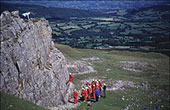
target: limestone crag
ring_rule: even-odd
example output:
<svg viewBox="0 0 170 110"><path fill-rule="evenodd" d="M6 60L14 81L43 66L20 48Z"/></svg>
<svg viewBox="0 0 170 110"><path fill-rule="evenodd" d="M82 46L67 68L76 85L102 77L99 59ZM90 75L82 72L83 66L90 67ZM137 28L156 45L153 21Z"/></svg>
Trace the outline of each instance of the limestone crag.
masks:
<svg viewBox="0 0 170 110"><path fill-rule="evenodd" d="M66 60L62 53L58 49L54 47L54 43L52 42L52 38L51 34L52 30L45 19L36 19L24 20L19 17L18 11L10 12L6 11L1 14L0 18L1 28L0 32L1 50L1 54L0 58L1 64L1 80L0 91L6 92L11 94L28 100L32 102L41 106L48 107L56 106L60 104L64 104L67 103L68 99L71 95L71 92L74 87L73 83L67 86L65 84L69 77L68 74L68 70L66 64Z"/></svg>

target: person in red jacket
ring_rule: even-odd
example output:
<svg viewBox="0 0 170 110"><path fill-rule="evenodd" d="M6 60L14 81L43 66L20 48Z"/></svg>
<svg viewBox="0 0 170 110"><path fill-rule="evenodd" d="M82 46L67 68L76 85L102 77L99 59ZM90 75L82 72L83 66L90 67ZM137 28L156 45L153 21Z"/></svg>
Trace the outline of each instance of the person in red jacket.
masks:
<svg viewBox="0 0 170 110"><path fill-rule="evenodd" d="M77 103L78 99L77 101L78 93L76 90L76 88L73 93L74 101L74 103Z"/></svg>
<svg viewBox="0 0 170 110"><path fill-rule="evenodd" d="M91 89L93 85L94 87L95 85L95 80L93 78L93 81L91 83Z"/></svg>
<svg viewBox="0 0 170 110"><path fill-rule="evenodd" d="M87 100L87 96L88 92L87 91L87 86L86 89L84 91L84 100L86 101Z"/></svg>
<svg viewBox="0 0 170 110"><path fill-rule="evenodd" d="M95 100L95 86L93 84L92 89L93 97Z"/></svg>
<svg viewBox="0 0 170 110"><path fill-rule="evenodd" d="M97 84L97 80L95 80L94 82L95 86Z"/></svg>
<svg viewBox="0 0 170 110"><path fill-rule="evenodd" d="M66 83L66 86L71 80L75 79L74 78L73 74L69 73L69 79Z"/></svg>
<svg viewBox="0 0 170 110"><path fill-rule="evenodd" d="M92 90L89 86L87 90L88 92L88 100L90 100L91 96L91 94Z"/></svg>
<svg viewBox="0 0 170 110"><path fill-rule="evenodd" d="M84 101L85 97L84 98L85 94L84 88L82 88L81 94L82 98L81 96L82 101Z"/></svg>
<svg viewBox="0 0 170 110"><path fill-rule="evenodd" d="M92 80L91 85L93 85L95 81L93 78L93 82Z"/></svg>
<svg viewBox="0 0 170 110"><path fill-rule="evenodd" d="M90 86L90 82L86 81L86 86L89 87Z"/></svg>
<svg viewBox="0 0 170 110"><path fill-rule="evenodd" d="M96 83L95 88L98 89L99 89L99 83Z"/></svg>
<svg viewBox="0 0 170 110"><path fill-rule="evenodd" d="M99 90L101 93L102 84L101 80L99 80Z"/></svg>

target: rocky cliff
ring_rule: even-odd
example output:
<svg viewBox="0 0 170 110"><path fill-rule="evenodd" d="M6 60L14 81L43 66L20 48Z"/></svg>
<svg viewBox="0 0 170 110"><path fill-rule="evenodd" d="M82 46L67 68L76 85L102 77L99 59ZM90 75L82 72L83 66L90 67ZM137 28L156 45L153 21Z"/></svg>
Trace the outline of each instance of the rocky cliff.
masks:
<svg viewBox="0 0 170 110"><path fill-rule="evenodd" d="M54 47L54 43L52 42L52 38L51 34L52 30L45 19L36 19L24 20L20 18L17 11L11 12L6 11L1 14L0 19L1 27L0 31L1 51L0 61L1 63L1 80L0 91L6 92L19 97L30 101L44 107L51 106L55 106L61 104L67 103L69 97L74 87L73 83L68 86L65 85L66 81L69 77L68 75L68 71L65 58L61 52L56 48Z"/></svg>

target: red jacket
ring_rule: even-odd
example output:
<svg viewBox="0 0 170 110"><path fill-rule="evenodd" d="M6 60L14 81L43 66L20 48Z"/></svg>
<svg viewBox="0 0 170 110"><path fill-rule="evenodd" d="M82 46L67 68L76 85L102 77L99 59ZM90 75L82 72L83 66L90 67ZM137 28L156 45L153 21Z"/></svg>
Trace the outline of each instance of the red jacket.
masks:
<svg viewBox="0 0 170 110"><path fill-rule="evenodd" d="M90 86L90 83L88 81L86 85L89 86Z"/></svg>
<svg viewBox="0 0 170 110"><path fill-rule="evenodd" d="M94 87L97 89L99 89L99 84Z"/></svg>
<svg viewBox="0 0 170 110"><path fill-rule="evenodd" d="M83 89L81 92L82 97L83 96L85 96L85 91Z"/></svg>
<svg viewBox="0 0 170 110"><path fill-rule="evenodd" d="M99 84L99 88L102 88L102 82L100 80Z"/></svg>
<svg viewBox="0 0 170 110"><path fill-rule="evenodd" d="M93 87L93 89L92 90L94 94L95 92L95 87Z"/></svg>
<svg viewBox="0 0 170 110"><path fill-rule="evenodd" d="M92 80L91 85L94 85L94 81L93 82Z"/></svg>
<svg viewBox="0 0 170 110"><path fill-rule="evenodd" d="M87 90L84 90L85 97L88 93Z"/></svg>
<svg viewBox="0 0 170 110"><path fill-rule="evenodd" d="M74 91L73 94L74 97L77 97L78 96L78 92L76 91Z"/></svg>
<svg viewBox="0 0 170 110"><path fill-rule="evenodd" d="M91 88L86 89L88 90L88 94L91 94L92 90Z"/></svg>
<svg viewBox="0 0 170 110"><path fill-rule="evenodd" d="M96 86L97 82L97 81L95 81L94 83Z"/></svg>
<svg viewBox="0 0 170 110"><path fill-rule="evenodd" d="M71 74L69 79L74 79L74 78L73 74Z"/></svg>

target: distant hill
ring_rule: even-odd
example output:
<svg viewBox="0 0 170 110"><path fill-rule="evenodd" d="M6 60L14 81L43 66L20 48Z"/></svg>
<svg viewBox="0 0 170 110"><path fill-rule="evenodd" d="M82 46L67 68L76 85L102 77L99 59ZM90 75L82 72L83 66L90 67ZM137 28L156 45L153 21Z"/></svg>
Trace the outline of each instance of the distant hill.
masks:
<svg viewBox="0 0 170 110"><path fill-rule="evenodd" d="M146 11L151 10L153 12L160 12L154 15L156 16L159 16L161 12L163 12L161 16L164 20L169 20L170 13L169 15L170 8L169 7L170 5L153 5L153 6L141 8L137 9L127 10L128 12L127 16L132 16L133 18L133 16L138 14L141 13L146 13ZM149 13L152 14L154 13Z"/></svg>
<svg viewBox="0 0 170 110"><path fill-rule="evenodd" d="M70 8L83 10L96 11L101 12L116 9L126 9L124 10L131 9L135 9L139 8L146 7L154 5L169 4L167 1L147 1L147 2L143 0L142 1L138 0L110 0L101 0L85 0L79 1L73 0L67 1L69 0L60 0L42 1L38 0L30 1L31 0L23 1L18 1L12 0L14 1L2 1L2 3L19 4L34 5L45 6L59 8Z"/></svg>
<svg viewBox="0 0 170 110"><path fill-rule="evenodd" d="M128 11L132 13L130 14L135 14L142 11L146 11L150 9L152 9L156 11L169 11L170 7L169 9L169 5L155 5L147 7L136 9L137 10L133 9Z"/></svg>
<svg viewBox="0 0 170 110"><path fill-rule="evenodd" d="M65 8L59 8L49 7L34 5L17 4L13 4L1 3L0 6L0 12L1 14L4 10L13 11L18 10L20 13L21 14L25 12L26 12L30 11L31 13L31 17L37 17L54 18L60 18L77 17L94 17L109 16L103 13L90 11L81 10L77 9Z"/></svg>

